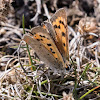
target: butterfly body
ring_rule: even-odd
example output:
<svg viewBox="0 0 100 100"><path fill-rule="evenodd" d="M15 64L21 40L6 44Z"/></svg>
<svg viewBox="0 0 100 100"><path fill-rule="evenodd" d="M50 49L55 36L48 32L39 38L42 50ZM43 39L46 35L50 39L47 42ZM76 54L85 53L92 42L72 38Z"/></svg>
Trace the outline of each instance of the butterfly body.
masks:
<svg viewBox="0 0 100 100"><path fill-rule="evenodd" d="M69 60L69 53L68 46L69 42L68 38L67 19L66 10L62 8L63 9L58 10L55 14L48 22L46 20L42 26L38 26L34 28L32 28L31 33L25 34L23 40L24 38L24 41L30 45L35 51L39 57L40 59L41 60L52 69L54 70L52 71L57 71L58 73L62 73L66 72L65 69L66 63L66 59Z"/></svg>

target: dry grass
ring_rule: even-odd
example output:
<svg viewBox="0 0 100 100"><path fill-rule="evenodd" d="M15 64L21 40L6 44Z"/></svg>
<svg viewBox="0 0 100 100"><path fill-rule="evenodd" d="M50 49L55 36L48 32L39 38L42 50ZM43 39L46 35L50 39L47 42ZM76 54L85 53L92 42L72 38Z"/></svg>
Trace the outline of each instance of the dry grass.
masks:
<svg viewBox="0 0 100 100"><path fill-rule="evenodd" d="M55 75L53 75L53 72L45 67L43 63L38 58L34 53L33 49L28 46L24 41L22 41L23 28L19 28L19 26L18 25L14 26L8 23L9 21L5 22L3 21L8 18L4 15L6 15L3 11L8 13L10 8L10 6L5 10L5 6L6 2L1 2L4 3L1 7L2 8L0 15L0 20L1 23L0 34L5 36L0 40L1 44L5 43L5 41L7 41L6 45L1 45L0 46L1 51L0 52L0 99L3 100L13 99L16 100L31 100L29 99L36 100L59 100L82 100L93 100L100 100L100 34L100 23L97 21L95 21L90 18L85 17L84 19L78 18L79 19L74 18L70 24L71 26L76 20L80 20L80 23L74 29L70 26L68 26L69 40L70 38L69 47L70 59L69 64L71 67L64 77ZM11 56L9 53L9 55L4 52L9 47L14 48L15 50ZM43 4L39 4L37 13L35 17L30 20L32 21L41 13L40 11L41 7L39 6ZM47 17L50 17L49 12L45 4L43 6ZM25 32L30 31L29 29L25 28ZM8 0L3 1L7 1L7 5L10 5L10 2L8 4ZM38 5L39 0L36 0ZM70 10L68 14L70 17ZM83 16L81 12L79 11L81 14ZM4 18L4 20L1 19L2 18ZM15 37L18 36L19 38Z"/></svg>

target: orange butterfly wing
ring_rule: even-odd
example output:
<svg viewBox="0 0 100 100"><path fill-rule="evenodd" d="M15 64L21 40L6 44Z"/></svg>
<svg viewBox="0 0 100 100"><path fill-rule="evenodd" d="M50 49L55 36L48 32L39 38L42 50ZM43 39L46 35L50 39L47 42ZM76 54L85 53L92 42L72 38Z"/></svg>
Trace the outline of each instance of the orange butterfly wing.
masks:
<svg viewBox="0 0 100 100"><path fill-rule="evenodd" d="M58 49L63 57L64 62L67 60L65 59L69 60L69 44L68 33L67 20L67 16L66 11L63 7L62 9L58 10L50 20L55 31L56 36L55 41L55 43Z"/></svg>
<svg viewBox="0 0 100 100"><path fill-rule="evenodd" d="M41 27L42 26L38 26L34 28L31 30L31 32L30 36L31 36L43 45L51 54L51 55L55 56L54 57L57 61L57 63L61 64L61 62L63 67L64 65L63 59L55 44L54 43L54 42L50 36L47 30ZM38 46L38 45L37 44L37 46ZM33 47L33 49L34 49L34 48ZM42 52L41 51L41 53L42 53Z"/></svg>

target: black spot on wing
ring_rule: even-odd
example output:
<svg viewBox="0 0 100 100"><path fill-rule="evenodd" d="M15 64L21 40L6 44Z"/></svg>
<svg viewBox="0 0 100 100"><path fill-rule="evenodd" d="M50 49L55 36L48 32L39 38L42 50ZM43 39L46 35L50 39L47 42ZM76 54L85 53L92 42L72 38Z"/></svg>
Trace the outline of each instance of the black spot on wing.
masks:
<svg viewBox="0 0 100 100"><path fill-rule="evenodd" d="M58 27L60 30L60 25Z"/></svg>
<svg viewBox="0 0 100 100"><path fill-rule="evenodd" d="M42 37L44 36L40 35L38 36Z"/></svg>
<svg viewBox="0 0 100 100"><path fill-rule="evenodd" d="M62 31L62 36L66 37L65 36L65 33L63 32Z"/></svg>
<svg viewBox="0 0 100 100"><path fill-rule="evenodd" d="M50 48L51 52L52 52L52 50L54 49Z"/></svg>
<svg viewBox="0 0 100 100"><path fill-rule="evenodd" d="M38 35L41 37L46 38L46 37L42 35Z"/></svg>
<svg viewBox="0 0 100 100"><path fill-rule="evenodd" d="M47 37L43 36L41 37L45 38Z"/></svg>
<svg viewBox="0 0 100 100"><path fill-rule="evenodd" d="M54 24L54 28L59 28L60 30L60 24L59 26L55 25Z"/></svg>
<svg viewBox="0 0 100 100"><path fill-rule="evenodd" d="M54 50L52 53L55 54Z"/></svg>
<svg viewBox="0 0 100 100"><path fill-rule="evenodd" d="M37 39L37 41L40 41L40 39Z"/></svg>
<svg viewBox="0 0 100 100"><path fill-rule="evenodd" d="M62 23L61 19L59 22L60 23Z"/></svg>
<svg viewBox="0 0 100 100"><path fill-rule="evenodd" d="M50 50L54 55L55 53L51 47Z"/></svg>
<svg viewBox="0 0 100 100"><path fill-rule="evenodd" d="M57 25L54 25L54 28L57 28Z"/></svg>
<svg viewBox="0 0 100 100"><path fill-rule="evenodd" d="M43 39L40 40L43 41Z"/></svg>
<svg viewBox="0 0 100 100"><path fill-rule="evenodd" d="M47 44L49 46L53 46L51 44Z"/></svg>
<svg viewBox="0 0 100 100"><path fill-rule="evenodd" d="M63 24L64 26L64 22L60 20L59 23Z"/></svg>
<svg viewBox="0 0 100 100"><path fill-rule="evenodd" d="M65 46L65 43L62 44Z"/></svg>

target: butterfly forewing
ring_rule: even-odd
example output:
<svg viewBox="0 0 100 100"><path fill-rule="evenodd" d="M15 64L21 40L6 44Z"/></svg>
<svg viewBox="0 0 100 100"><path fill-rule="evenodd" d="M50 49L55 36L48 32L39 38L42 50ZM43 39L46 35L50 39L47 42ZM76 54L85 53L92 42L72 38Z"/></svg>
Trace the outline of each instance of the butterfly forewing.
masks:
<svg viewBox="0 0 100 100"><path fill-rule="evenodd" d="M68 46L69 48L68 44L69 45L68 33L67 20L67 16L66 11L63 7L62 9L58 10L55 14L50 20L55 31L56 37L56 42L55 40L56 44L56 45L63 57L64 61L66 61L66 57L68 61L69 57L69 51Z"/></svg>
<svg viewBox="0 0 100 100"><path fill-rule="evenodd" d="M54 43L54 42L48 33L46 29L45 29L40 26L39 26L37 27L36 27L31 30L31 34L29 35L33 36L34 40L35 39L43 45L51 54L52 55L53 55L55 59L56 59L59 64L62 63L62 67L64 64L62 57L55 44Z"/></svg>

